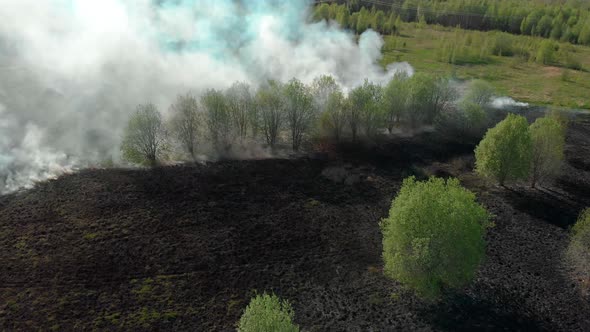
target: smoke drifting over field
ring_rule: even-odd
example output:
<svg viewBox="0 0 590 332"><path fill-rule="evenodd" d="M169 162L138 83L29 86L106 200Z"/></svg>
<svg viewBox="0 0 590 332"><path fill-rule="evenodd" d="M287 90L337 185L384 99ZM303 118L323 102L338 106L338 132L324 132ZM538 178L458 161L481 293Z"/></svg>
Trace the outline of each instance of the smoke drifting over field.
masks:
<svg viewBox="0 0 590 332"><path fill-rule="evenodd" d="M207 1L201 0L45 0L3 0L0 15L0 193L30 185L35 181L81 166L118 155L118 145L127 117L138 103L153 102L164 112L176 95L190 90L198 93L208 88L225 88L235 81L245 81L255 85L268 79L287 80L296 77L307 83L320 74L332 74L345 89L359 84L366 78L378 83L386 82L398 70L413 71L409 64L399 64L384 71L377 63L381 54L382 39L376 32L368 31L356 42L354 36L329 23L308 23L309 2L305 0L287 1L265 0L258 1L232 0Z"/></svg>
<svg viewBox="0 0 590 332"><path fill-rule="evenodd" d="M498 97L493 99L491 103L492 107L496 108L497 109L503 109L509 107L527 107L530 105L527 103L515 101L513 98L507 97Z"/></svg>

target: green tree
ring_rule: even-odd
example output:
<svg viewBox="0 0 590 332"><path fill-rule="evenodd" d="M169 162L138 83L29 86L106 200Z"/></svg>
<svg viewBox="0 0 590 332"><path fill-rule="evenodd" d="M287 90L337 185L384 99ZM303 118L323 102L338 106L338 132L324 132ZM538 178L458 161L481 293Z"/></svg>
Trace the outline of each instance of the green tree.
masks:
<svg viewBox="0 0 590 332"><path fill-rule="evenodd" d="M259 295L252 299L244 311L239 321L237 330L240 332L299 332L299 327L293 323L294 312L290 303L285 300L281 300L275 295L269 295L265 293L263 295Z"/></svg>
<svg viewBox="0 0 590 332"><path fill-rule="evenodd" d="M242 82L235 82L226 92L226 99L231 122L235 133L239 139L243 141L247 136L249 127L251 123L252 113L254 110L254 99L251 93L249 84Z"/></svg>
<svg viewBox="0 0 590 332"><path fill-rule="evenodd" d="M389 35L393 34L397 32L397 28L396 23L397 17L393 11L392 11L388 19L384 25L384 33Z"/></svg>
<svg viewBox="0 0 590 332"><path fill-rule="evenodd" d="M292 147L294 151L299 151L304 133L308 130L315 115L314 101L313 96L309 88L297 79L294 78L286 84L285 88L284 88L286 100L286 111L287 123L291 131Z"/></svg>
<svg viewBox="0 0 590 332"><path fill-rule="evenodd" d="M357 30L357 26L359 14L358 12L354 12L356 13L352 13L349 19L349 28L354 31L356 32Z"/></svg>
<svg viewBox="0 0 590 332"><path fill-rule="evenodd" d="M367 30L369 26L370 22L370 14L368 10L364 7L363 7L359 13L356 24L356 30L358 34L360 34Z"/></svg>
<svg viewBox="0 0 590 332"><path fill-rule="evenodd" d="M549 37L552 27L552 20L551 16L547 15L544 15L539 21L535 27L534 30L534 35L540 36L543 37Z"/></svg>
<svg viewBox="0 0 590 332"><path fill-rule="evenodd" d="M572 228L571 233L571 237L566 254L567 259L573 266L575 272L580 279L590 282L590 208L586 208L580 215L576 223Z"/></svg>
<svg viewBox="0 0 590 332"><path fill-rule="evenodd" d="M193 95L187 94L185 95L178 96L176 102L170 107L172 115L171 124L174 134L174 135L181 145L184 151L190 157L193 162L196 158L196 150L202 118L199 112L197 99Z"/></svg>
<svg viewBox="0 0 590 332"><path fill-rule="evenodd" d="M554 177L559 174L564 157L565 137L565 131L562 125L555 119L548 117L543 117L537 119L530 127L530 131L532 142L531 186L534 188L536 184L543 181Z"/></svg>
<svg viewBox="0 0 590 332"><path fill-rule="evenodd" d="M542 64L547 65L554 63L555 61L556 46L554 42L550 40L543 40L540 45L536 55L536 60L537 62Z"/></svg>
<svg viewBox="0 0 590 332"><path fill-rule="evenodd" d="M525 35L533 35L534 33L534 29L543 16L543 12L539 10L534 10L522 21L521 28L521 33Z"/></svg>
<svg viewBox="0 0 590 332"><path fill-rule="evenodd" d="M337 3L333 3L329 5L329 19L333 20L337 20L336 19L338 12L339 6Z"/></svg>
<svg viewBox="0 0 590 332"><path fill-rule="evenodd" d="M335 79L329 75L322 75L315 78L311 85L311 92L312 92L316 108L321 112L325 111L328 99L332 93L341 90Z"/></svg>
<svg viewBox="0 0 590 332"><path fill-rule="evenodd" d="M329 20L330 18L330 8L329 4L325 3L322 4L316 7L314 15L315 20Z"/></svg>
<svg viewBox="0 0 590 332"><path fill-rule="evenodd" d="M427 26L427 22L425 17L424 15L420 15L419 18L418 24L417 26L422 29L426 27Z"/></svg>
<svg viewBox="0 0 590 332"><path fill-rule="evenodd" d="M483 176L495 179L502 186L510 180L524 179L528 177L530 168L532 149L532 143L527 121L524 117L512 114L509 114L506 119L497 124L494 128L489 129L475 150L476 164L476 172Z"/></svg>
<svg viewBox="0 0 590 332"><path fill-rule="evenodd" d="M445 289L453 289L461 287L471 281L485 253L485 231L490 217L484 208L475 201L475 194L460 186L458 179L449 179L431 178L425 182L418 182L413 177L405 179L398 194L392 203L388 218L383 220L380 225L383 235L383 257L385 264L384 271L386 275L406 285L425 298L435 298Z"/></svg>
<svg viewBox="0 0 590 332"><path fill-rule="evenodd" d="M400 16L397 16L394 24L395 28L395 31L398 35L399 33L399 31L402 25L402 20Z"/></svg>
<svg viewBox="0 0 590 332"><path fill-rule="evenodd" d="M401 15L400 15L405 22L411 22L416 20L417 14L417 10L418 4L416 0L405 0L402 6L401 11Z"/></svg>
<svg viewBox="0 0 590 332"><path fill-rule="evenodd" d="M466 103L475 104L481 107L487 106L496 92L494 87L486 81L480 80L474 80L469 84L467 92L463 98L463 102Z"/></svg>
<svg viewBox="0 0 590 332"><path fill-rule="evenodd" d="M336 19L339 24L344 28L346 28L350 26L350 12L348 8L344 5L343 5L338 9L338 13Z"/></svg>
<svg viewBox="0 0 590 332"><path fill-rule="evenodd" d="M338 90L331 93L328 97L325 110L322 114L321 121L321 125L324 130L330 133L333 138L337 141L340 141L346 121L346 108L347 102L342 92Z"/></svg>
<svg viewBox="0 0 590 332"><path fill-rule="evenodd" d="M495 55L502 56L511 56L514 54L513 39L512 35L505 33L495 33L490 52Z"/></svg>
<svg viewBox="0 0 590 332"><path fill-rule="evenodd" d="M273 149L278 141L279 130L280 131L283 125L286 106L286 101L283 92L283 85L276 81L269 81L268 83L260 87L256 97L258 107L260 108L260 116L262 124L262 128L266 141L272 149Z"/></svg>
<svg viewBox="0 0 590 332"><path fill-rule="evenodd" d="M485 130L488 123L488 116L485 110L481 105L470 103L461 105L461 110L465 116L464 129L464 133L469 137L476 137L481 138Z"/></svg>
<svg viewBox="0 0 590 332"><path fill-rule="evenodd" d="M581 30L580 31L578 38L578 43L581 44L586 45L590 45L590 17L583 26Z"/></svg>
<svg viewBox="0 0 590 332"><path fill-rule="evenodd" d="M429 100L433 92L434 86L432 79L432 76L425 74L416 74L409 79L408 86L410 97L408 107L409 110L406 115L411 128L417 128L421 123L426 121L427 115L425 115L431 111L429 108Z"/></svg>
<svg viewBox="0 0 590 332"><path fill-rule="evenodd" d="M394 76L384 89L383 105L384 109L386 122L389 133L392 133L394 127L399 124L403 116L407 113L410 94L408 83L408 78L406 74L402 73Z"/></svg>
<svg viewBox="0 0 590 332"><path fill-rule="evenodd" d="M432 124L439 114L451 107L452 102L457 98L457 92L450 84L446 78L423 74L416 74L410 78L408 83L410 92L409 111L407 113L410 124L412 128L416 128L420 123Z"/></svg>
<svg viewBox="0 0 590 332"><path fill-rule="evenodd" d="M381 32L385 31L384 30L385 18L385 13L382 11L380 10L376 12L373 18L372 26L374 30Z"/></svg>
<svg viewBox="0 0 590 332"><path fill-rule="evenodd" d="M380 123L381 117L382 88L379 86L367 80L365 80L364 84L354 89L350 92L349 97L351 103L351 107L355 109L358 115L359 124L363 127L366 137L373 137ZM356 138L356 133L354 133L352 138Z"/></svg>
<svg viewBox="0 0 590 332"><path fill-rule="evenodd" d="M138 164L151 166L155 166L165 149L166 145L166 133L161 116L155 105L152 104L138 105L135 113L131 116L126 127L121 147L122 157L127 161Z"/></svg>
<svg viewBox="0 0 590 332"><path fill-rule="evenodd" d="M221 90L209 89L201 98L201 102L206 111L207 124L210 137L216 149L227 149L230 143L232 131L232 122L230 109L224 94Z"/></svg>

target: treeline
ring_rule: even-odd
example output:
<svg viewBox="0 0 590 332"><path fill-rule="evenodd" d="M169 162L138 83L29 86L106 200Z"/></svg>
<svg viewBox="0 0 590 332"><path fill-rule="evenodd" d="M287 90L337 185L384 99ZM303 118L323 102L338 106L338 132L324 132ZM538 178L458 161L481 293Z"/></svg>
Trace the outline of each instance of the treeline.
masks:
<svg viewBox="0 0 590 332"><path fill-rule="evenodd" d="M431 0L412 0L390 1L390 6L385 6L382 1L379 8L373 5L370 9L363 4L374 3L370 1L348 0L330 4L324 3L315 7L314 20L328 19L338 21L340 25L360 33L370 28L385 34L395 33L401 22L419 22L423 24L437 24L475 30L497 30L517 34L542 37L572 43L590 45L590 11L587 6L582 6L577 2L557 3L549 4L531 1L513 0L449 0L445 1Z"/></svg>
<svg viewBox="0 0 590 332"><path fill-rule="evenodd" d="M385 130L391 132L396 128L414 129L424 125L446 123L448 128L455 128L466 132L480 127L485 114L482 109L490 100L493 92L489 85L482 82L473 85L465 99L456 107L459 94L447 78L425 74L419 74L409 77L404 74L398 74L387 85L382 87L367 80L361 85L345 93L332 76L321 76L308 85L294 79L286 83L271 81L255 89L246 83L238 82L225 90L210 89L198 98L191 94L182 95L171 105L165 121L154 104L140 105L130 119L126 129L121 149L124 159L134 163L152 165L165 158L195 160L198 152L206 146L223 155L256 144L267 146L272 149L283 143L289 143L294 151L300 150L304 142L313 139L345 140L373 139Z"/></svg>
<svg viewBox="0 0 590 332"><path fill-rule="evenodd" d="M517 36L503 32L485 32L457 29L439 40L439 44L436 50L436 55L439 61L458 65L487 63L492 61L492 56L514 57L514 64L525 62L534 62L545 65L555 65L577 70L584 69L574 46L568 43L561 43L547 39L524 36Z"/></svg>

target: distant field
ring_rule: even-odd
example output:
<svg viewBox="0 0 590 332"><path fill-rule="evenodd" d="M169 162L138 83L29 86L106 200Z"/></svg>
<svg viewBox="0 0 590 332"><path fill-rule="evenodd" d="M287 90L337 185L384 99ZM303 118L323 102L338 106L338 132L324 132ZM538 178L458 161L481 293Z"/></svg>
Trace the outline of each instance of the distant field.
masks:
<svg viewBox="0 0 590 332"><path fill-rule="evenodd" d="M487 62L455 65L446 62L440 58L441 40L450 40L454 33L453 29L430 26L419 28L415 23L404 23L401 27L399 36L386 36L382 61L384 65L398 61L407 61L418 71L432 72L455 75L459 79L469 79L478 78L486 80L495 85L499 92L525 102L576 108L590 109L590 47L582 46L572 46L572 53L582 66L582 70L574 70L556 66L548 66L521 59L516 56L489 56ZM515 36L517 42L530 43L533 37Z"/></svg>

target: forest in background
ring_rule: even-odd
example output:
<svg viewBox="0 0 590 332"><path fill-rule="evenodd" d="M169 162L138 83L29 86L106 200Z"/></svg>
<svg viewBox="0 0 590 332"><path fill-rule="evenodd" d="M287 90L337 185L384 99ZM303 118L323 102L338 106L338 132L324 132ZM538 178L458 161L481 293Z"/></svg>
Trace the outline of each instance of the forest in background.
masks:
<svg viewBox="0 0 590 332"><path fill-rule="evenodd" d="M391 63L407 61L419 71L433 72L462 80L481 79L488 81L500 92L516 99L530 103L586 109L590 107L587 97L590 87L590 48L585 44L590 33L589 3L580 1L515 1L511 0L489 1L456 0L442 1L363 1L353 0L349 1L330 1L317 4L311 18L316 21L332 20L358 34L370 29L379 31L384 37L382 66L386 66ZM455 14L450 21L450 13Z"/></svg>
<svg viewBox="0 0 590 332"><path fill-rule="evenodd" d="M329 19L338 21L340 25L360 33L370 28L385 34L394 33L401 22L417 22L484 31L495 30L517 34L542 37L572 43L590 45L590 3L582 1L552 1L488 0L406 0L394 1L378 0L372 1L349 0L345 1L324 2L315 7L314 19Z"/></svg>

